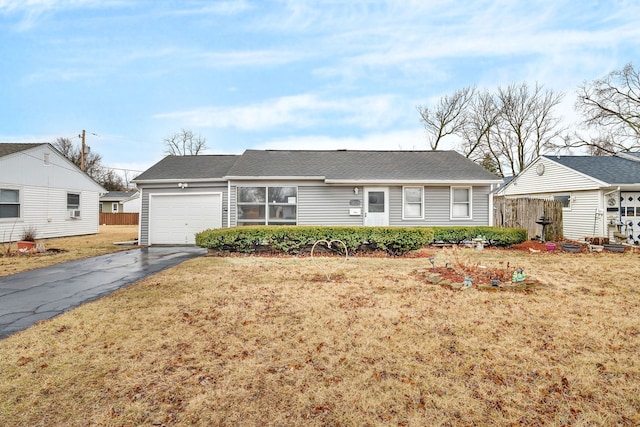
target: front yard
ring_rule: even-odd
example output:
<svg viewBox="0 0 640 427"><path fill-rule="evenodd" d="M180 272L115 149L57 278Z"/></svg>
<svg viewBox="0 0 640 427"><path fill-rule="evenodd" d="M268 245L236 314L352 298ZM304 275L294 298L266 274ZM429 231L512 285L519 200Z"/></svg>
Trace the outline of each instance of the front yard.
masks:
<svg viewBox="0 0 640 427"><path fill-rule="evenodd" d="M640 425L640 292L636 282L640 274L639 254L551 254L503 250L467 251L463 255L478 266L497 269L521 268L541 285L523 290L512 289L458 290L425 281L426 271L432 267L427 258L351 258L341 266L338 259L322 260L332 272L330 282L309 257L201 257L156 275L133 286L0 341L0 425L203 425L409 425ZM451 255L436 249L435 262L442 266Z"/></svg>

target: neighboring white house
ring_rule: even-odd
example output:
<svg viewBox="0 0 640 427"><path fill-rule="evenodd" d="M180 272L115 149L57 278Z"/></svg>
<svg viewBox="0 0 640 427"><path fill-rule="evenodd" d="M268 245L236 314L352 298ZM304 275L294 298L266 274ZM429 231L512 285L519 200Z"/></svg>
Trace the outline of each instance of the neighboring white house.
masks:
<svg viewBox="0 0 640 427"><path fill-rule="evenodd" d="M492 224L492 185L499 183L500 179L472 161L453 151L347 151L247 150L241 155L168 156L133 180L141 193L140 244L194 244L195 233L211 228L262 225L425 226L444 225L488 226Z"/></svg>
<svg viewBox="0 0 640 427"><path fill-rule="evenodd" d="M18 241L26 230L35 229L37 238L47 238L90 234L99 232L99 196L107 191L49 144L0 143L0 242Z"/></svg>
<svg viewBox="0 0 640 427"><path fill-rule="evenodd" d="M512 198L521 197L540 198L560 200L563 204L563 232L566 239L581 240L588 236L600 236L627 240L630 244L640 242L640 153L619 153L612 156L540 156L511 181L497 191L496 195Z"/></svg>

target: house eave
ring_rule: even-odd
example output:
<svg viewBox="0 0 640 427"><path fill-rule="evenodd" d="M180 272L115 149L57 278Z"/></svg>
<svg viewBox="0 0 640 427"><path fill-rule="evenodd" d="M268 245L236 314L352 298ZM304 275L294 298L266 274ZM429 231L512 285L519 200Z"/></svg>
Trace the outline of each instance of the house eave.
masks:
<svg viewBox="0 0 640 427"><path fill-rule="evenodd" d="M325 180L325 176L227 176L225 180L232 181L284 181L288 180L289 181L293 180L300 181L321 181Z"/></svg>
<svg viewBox="0 0 640 427"><path fill-rule="evenodd" d="M324 181L328 184L357 185L434 185L488 185L500 183L502 181L498 179L494 180L440 180L434 179L430 180L426 179L408 180L407 179L401 180L388 179L380 180L375 180L369 179L365 180L343 179L328 179Z"/></svg>
<svg viewBox="0 0 640 427"><path fill-rule="evenodd" d="M201 182L205 183L212 182L226 182L227 180L223 178L200 178L178 179L173 178L169 179L153 179L137 180L135 179L130 182L140 184L165 184L186 183L190 183Z"/></svg>

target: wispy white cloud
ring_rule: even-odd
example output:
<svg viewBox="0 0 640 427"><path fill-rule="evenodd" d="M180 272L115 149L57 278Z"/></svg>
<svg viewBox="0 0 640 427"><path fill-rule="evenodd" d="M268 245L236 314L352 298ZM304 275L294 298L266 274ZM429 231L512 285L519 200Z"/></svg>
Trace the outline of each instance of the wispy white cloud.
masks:
<svg viewBox="0 0 640 427"><path fill-rule="evenodd" d="M247 1L243 0L231 0L227 1L220 1L216 2L206 1L186 2L178 4L176 9L168 10L163 14L178 16L185 16L194 15L198 16L214 14L215 15L231 15L250 10L254 7Z"/></svg>
<svg viewBox="0 0 640 427"><path fill-rule="evenodd" d="M398 101L394 96L386 95L349 98L323 98L312 93L278 98L238 107L224 107L216 106L199 108L190 110L156 114L153 118L174 120L188 126L223 128L232 128L248 131L258 131L285 126L300 129L327 125L340 126L347 125L365 129L384 128L401 119L403 115Z"/></svg>

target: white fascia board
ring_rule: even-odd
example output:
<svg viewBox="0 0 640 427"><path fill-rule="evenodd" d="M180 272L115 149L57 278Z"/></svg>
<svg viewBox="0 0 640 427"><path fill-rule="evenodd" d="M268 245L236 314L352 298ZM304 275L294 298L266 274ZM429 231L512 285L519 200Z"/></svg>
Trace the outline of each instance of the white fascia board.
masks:
<svg viewBox="0 0 640 427"><path fill-rule="evenodd" d="M177 179L171 178L173 179L157 179L135 180L135 179L130 181L137 184L171 184L183 182L187 183L200 182L226 182L227 180L223 178L199 178L181 179Z"/></svg>
<svg viewBox="0 0 640 427"><path fill-rule="evenodd" d="M499 179L493 180L360 180L338 179L327 179L324 183L331 184L354 185L413 185L417 184L424 185L489 185L503 182Z"/></svg>
<svg viewBox="0 0 640 427"><path fill-rule="evenodd" d="M326 178L323 176L226 176L224 180L245 181L279 181L302 180L323 180Z"/></svg>

